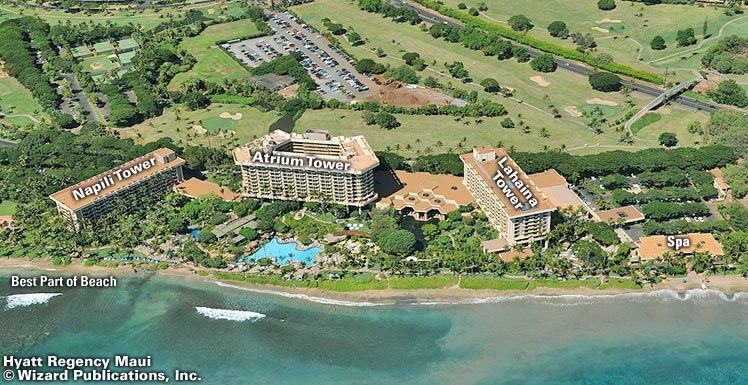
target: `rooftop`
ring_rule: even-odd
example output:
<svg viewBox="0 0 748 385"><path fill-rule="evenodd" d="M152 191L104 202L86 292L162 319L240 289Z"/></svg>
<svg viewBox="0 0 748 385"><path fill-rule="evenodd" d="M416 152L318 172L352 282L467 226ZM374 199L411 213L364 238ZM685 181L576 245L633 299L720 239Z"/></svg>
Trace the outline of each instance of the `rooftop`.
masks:
<svg viewBox="0 0 748 385"><path fill-rule="evenodd" d="M176 156L173 150L166 148L161 148L142 156L122 165L100 174L50 195L50 198L72 210L76 210L108 195L116 192L131 185L166 169L175 167L184 164L184 160ZM72 190L84 189L98 184L103 178L109 176L113 178L114 184L102 189L98 195L89 195L77 200L73 197ZM125 170L148 161L155 157L156 160L151 168L144 169L136 174L124 180L120 181L114 176L115 171ZM164 159L164 164L159 159L159 158Z"/></svg>
<svg viewBox="0 0 748 385"><path fill-rule="evenodd" d="M722 246L711 233L691 233L677 236L676 237L680 239L688 239L691 244L687 247L682 247L677 251L667 245L667 236L661 235L643 237L639 240L637 252L643 260L650 260L662 256L665 252L691 254L698 252L708 252L713 255L722 256L724 253Z"/></svg>
<svg viewBox="0 0 748 385"><path fill-rule="evenodd" d="M236 164L249 165L257 164L251 160L253 155L258 152L266 154L291 156L306 155L312 155L320 159L343 161L350 164L350 169L355 172L362 172L373 168L379 165L379 161L374 152L363 136L345 137L341 136L333 137L327 131L317 130L308 130L302 134L290 133L280 130L276 130L271 133L255 140L244 146L234 149L233 154ZM278 164L273 165L280 167L289 167Z"/></svg>
<svg viewBox="0 0 748 385"><path fill-rule="evenodd" d="M462 178L456 176L443 174L435 175L423 172L410 173L401 170L397 170L392 173L388 171L379 171L375 173L375 188L383 203L392 204L398 211L408 206L418 212L426 212L432 210L437 210L443 214L456 210L459 206L468 204L474 201L473 197L462 183Z"/></svg>
<svg viewBox="0 0 748 385"><path fill-rule="evenodd" d="M191 198L196 198L199 196L213 193L224 201L240 201L241 195L232 191L227 187L210 182L197 179L193 177L174 186L176 191Z"/></svg>
<svg viewBox="0 0 748 385"><path fill-rule="evenodd" d="M613 209L596 211L594 214L598 217L601 222L612 223L616 223L618 218L623 218L625 224L640 221L645 219L644 215L634 206L631 205Z"/></svg>
<svg viewBox="0 0 748 385"><path fill-rule="evenodd" d="M487 146L474 148L473 153L465 154L460 156L463 162L476 170L479 177L485 185L489 187L494 196L498 197L498 201L502 204L503 208L510 217L519 216L523 216L540 212L549 211L553 210L554 206L549 202L547 198L534 183L509 156L502 148L493 149ZM507 159L503 166L508 166L513 170L517 172L518 179L527 187L532 194L533 198L537 199L537 204L533 207L527 206L518 210L512 202L503 194L493 179L500 167L498 162L502 160L505 156ZM520 200L520 202L527 202L527 200L519 191L519 189L513 187L511 190ZM509 180L506 174L504 180Z"/></svg>
<svg viewBox="0 0 748 385"><path fill-rule="evenodd" d="M554 169L551 169L543 172L532 174L528 176L542 192L553 206L558 208L573 207L586 207L583 201L568 187L568 181Z"/></svg>
<svg viewBox="0 0 748 385"><path fill-rule="evenodd" d="M257 226L254 215L250 214L225 224L221 224L211 231L217 238L222 238L227 235L232 234L238 234L241 229L245 227L249 227L253 229Z"/></svg>

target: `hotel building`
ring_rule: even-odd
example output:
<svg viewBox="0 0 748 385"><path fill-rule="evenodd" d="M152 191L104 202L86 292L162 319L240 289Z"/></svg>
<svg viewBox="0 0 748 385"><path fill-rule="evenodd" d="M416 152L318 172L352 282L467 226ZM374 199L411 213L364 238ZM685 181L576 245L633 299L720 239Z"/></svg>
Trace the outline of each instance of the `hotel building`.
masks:
<svg viewBox="0 0 748 385"><path fill-rule="evenodd" d="M501 242L509 246L543 240L544 236L550 231L552 213L556 208L535 184L508 155L503 149L485 146L474 149L472 153L460 156L464 166L463 183L495 228L501 232Z"/></svg>
<svg viewBox="0 0 748 385"><path fill-rule="evenodd" d="M247 197L331 203L361 207L370 203L378 198L374 188L373 171L380 163L363 136L347 137L332 137L327 131L309 130L302 134L289 133L277 130L269 134L233 151L234 162L241 167L243 183L243 194Z"/></svg>
<svg viewBox="0 0 748 385"><path fill-rule="evenodd" d="M72 228L78 231L83 227L83 220L94 219L113 210L118 202L123 202L122 206L129 210L140 206L143 198L153 193L164 193L172 190L174 185L184 180L182 167L185 162L171 150L167 148L161 148L129 162L58 192L50 195L61 215L68 220Z"/></svg>

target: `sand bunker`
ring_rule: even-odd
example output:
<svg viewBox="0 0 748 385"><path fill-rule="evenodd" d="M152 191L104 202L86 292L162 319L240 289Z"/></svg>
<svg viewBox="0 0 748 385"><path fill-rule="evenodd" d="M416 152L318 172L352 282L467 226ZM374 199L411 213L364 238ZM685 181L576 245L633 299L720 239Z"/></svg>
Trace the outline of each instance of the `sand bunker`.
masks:
<svg viewBox="0 0 748 385"><path fill-rule="evenodd" d="M578 110L576 106L568 106L563 109L571 116L574 117L578 117L582 116L582 113Z"/></svg>
<svg viewBox="0 0 748 385"><path fill-rule="evenodd" d="M536 83L540 86L542 87L546 87L552 84L541 76L533 76L529 78L531 79L530 80Z"/></svg>
<svg viewBox="0 0 748 385"><path fill-rule="evenodd" d="M239 120L244 116L240 113L237 113L232 116L232 114L228 112L223 112L218 116L221 118L226 119Z"/></svg>
<svg viewBox="0 0 748 385"><path fill-rule="evenodd" d="M597 27L591 27L591 29L596 31L604 33L608 33L609 31L608 29Z"/></svg>
<svg viewBox="0 0 748 385"><path fill-rule="evenodd" d="M588 99L586 102L589 104L596 104L610 106L616 106L619 104L617 103L612 101L604 100L599 98L596 98L592 99Z"/></svg>
<svg viewBox="0 0 748 385"><path fill-rule="evenodd" d="M209 15L210 14L214 14L215 13L215 9L212 9L212 8L208 10Z"/></svg>
<svg viewBox="0 0 748 385"><path fill-rule="evenodd" d="M595 22L596 24L609 23L620 23L623 21L616 19L612 19L604 18L606 19L599 20Z"/></svg>
<svg viewBox="0 0 748 385"><path fill-rule="evenodd" d="M205 129L200 125L194 125L193 128L198 134L204 134L208 131Z"/></svg>
<svg viewBox="0 0 748 385"><path fill-rule="evenodd" d="M103 68L103 64L99 62L95 62L91 64L90 65L91 69L95 70L99 70Z"/></svg>
<svg viewBox="0 0 748 385"><path fill-rule="evenodd" d="M227 19L227 16L223 15L219 16L220 19Z"/></svg>

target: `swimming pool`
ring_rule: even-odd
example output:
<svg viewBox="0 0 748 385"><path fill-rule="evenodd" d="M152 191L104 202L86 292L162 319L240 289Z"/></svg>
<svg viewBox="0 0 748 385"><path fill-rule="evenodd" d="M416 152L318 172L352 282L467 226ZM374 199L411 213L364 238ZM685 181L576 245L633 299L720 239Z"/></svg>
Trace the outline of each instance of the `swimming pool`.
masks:
<svg viewBox="0 0 748 385"><path fill-rule="evenodd" d="M313 247L303 251L297 249L298 242L284 243L280 243L277 238L273 238L270 242L262 246L258 251L251 255L244 258L245 261L256 261L265 257L274 258L277 264L282 265L289 263L292 261L301 261L306 265L310 265L314 264L315 260L314 256L322 251L322 249L318 247Z"/></svg>

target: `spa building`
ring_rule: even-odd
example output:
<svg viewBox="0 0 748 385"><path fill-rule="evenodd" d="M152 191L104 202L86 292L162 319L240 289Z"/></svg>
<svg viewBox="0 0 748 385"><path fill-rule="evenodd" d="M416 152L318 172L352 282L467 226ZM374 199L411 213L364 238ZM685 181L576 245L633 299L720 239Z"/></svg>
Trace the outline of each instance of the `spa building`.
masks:
<svg viewBox="0 0 748 385"><path fill-rule="evenodd" d="M321 202L360 207L367 205L378 198L374 188L374 170L379 164L377 157L363 136L347 137L330 135L327 131L309 130L301 134L291 133L277 130L233 151L234 162L241 167L244 197L289 200L308 202Z"/></svg>

